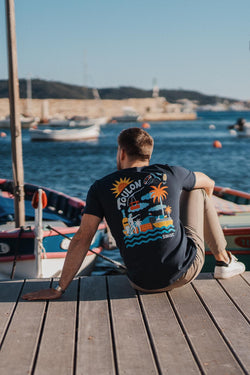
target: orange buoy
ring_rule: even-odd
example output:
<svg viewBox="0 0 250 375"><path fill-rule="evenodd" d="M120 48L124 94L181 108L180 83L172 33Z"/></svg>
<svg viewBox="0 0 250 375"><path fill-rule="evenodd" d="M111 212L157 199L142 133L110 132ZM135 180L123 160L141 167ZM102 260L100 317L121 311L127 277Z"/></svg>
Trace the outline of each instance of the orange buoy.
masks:
<svg viewBox="0 0 250 375"><path fill-rule="evenodd" d="M148 123L144 123L140 126L143 128L145 128L149 129L150 128L150 124Z"/></svg>
<svg viewBox="0 0 250 375"><path fill-rule="evenodd" d="M36 209L37 208L38 208L39 197L39 193L38 190L33 194L32 201L32 207ZM44 209L47 205L47 197L46 193L42 190L42 208Z"/></svg>
<svg viewBox="0 0 250 375"><path fill-rule="evenodd" d="M6 137L8 135L4 132L0 132L0 137Z"/></svg>
<svg viewBox="0 0 250 375"><path fill-rule="evenodd" d="M213 142L213 147L216 148L222 148L222 145L220 141L216 140Z"/></svg>

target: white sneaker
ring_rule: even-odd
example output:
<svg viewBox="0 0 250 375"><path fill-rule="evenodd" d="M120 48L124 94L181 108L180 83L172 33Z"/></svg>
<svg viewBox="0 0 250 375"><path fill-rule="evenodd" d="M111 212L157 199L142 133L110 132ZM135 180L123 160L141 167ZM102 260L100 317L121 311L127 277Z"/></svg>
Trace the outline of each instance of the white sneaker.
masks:
<svg viewBox="0 0 250 375"><path fill-rule="evenodd" d="M238 259L233 255L229 252L228 251L229 259L229 263L226 263L222 261L216 261L216 264L214 272L214 278L219 279L225 279L230 278L236 275L242 274L245 270L245 266L242 262L238 262Z"/></svg>

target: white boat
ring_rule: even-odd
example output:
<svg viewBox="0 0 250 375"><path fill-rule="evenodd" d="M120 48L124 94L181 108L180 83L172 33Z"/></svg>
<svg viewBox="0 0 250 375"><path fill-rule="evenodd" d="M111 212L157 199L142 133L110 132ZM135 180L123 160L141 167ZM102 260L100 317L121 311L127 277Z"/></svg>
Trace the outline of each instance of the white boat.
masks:
<svg viewBox="0 0 250 375"><path fill-rule="evenodd" d="M66 118L62 119L58 118L53 118L49 120L48 124L49 126L58 127L63 127L61 126L68 127L77 127L75 126L83 127L93 125L99 125L99 126L103 125L107 123L107 119L106 117L92 118L81 116L74 116L71 118Z"/></svg>
<svg viewBox="0 0 250 375"><path fill-rule="evenodd" d="M244 128L241 130L236 130L237 136L240 137L250 137L250 124L249 122L244 124Z"/></svg>
<svg viewBox="0 0 250 375"><path fill-rule="evenodd" d="M237 124L231 125L227 128L229 129L231 135L235 135L239 137L250 137L250 122L246 122L245 119L241 118L239 118L236 123Z"/></svg>
<svg viewBox="0 0 250 375"><path fill-rule="evenodd" d="M21 115L20 114L20 119L22 128L28 128L32 125L36 123L37 123L37 119L33 117L29 117ZM0 119L0 128L10 128L10 117L9 115L4 118Z"/></svg>
<svg viewBox="0 0 250 375"><path fill-rule="evenodd" d="M111 122L135 122L140 121L141 117L139 113L135 111L136 110L132 107L123 107L123 115L119 116L113 116L111 120Z"/></svg>
<svg viewBox="0 0 250 375"><path fill-rule="evenodd" d="M55 127L37 128L30 128L30 135L31 141L83 141L94 140L98 139L100 132L100 126L95 124L91 125L82 127L78 126L71 126L59 128L59 127L53 128Z"/></svg>

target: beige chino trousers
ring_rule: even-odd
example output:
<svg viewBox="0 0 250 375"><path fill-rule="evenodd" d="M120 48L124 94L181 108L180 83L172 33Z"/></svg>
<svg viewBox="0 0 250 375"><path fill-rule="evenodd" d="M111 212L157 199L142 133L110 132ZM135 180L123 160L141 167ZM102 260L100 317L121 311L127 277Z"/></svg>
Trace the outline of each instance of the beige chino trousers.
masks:
<svg viewBox="0 0 250 375"><path fill-rule="evenodd" d="M184 226L186 235L194 241L197 249L197 253L194 261L190 267L184 275L170 286L161 289L151 290L146 290L139 287L130 281L133 288L144 292L159 292L168 291L182 286L189 283L197 277L203 266L205 259L205 241L213 255L219 254L225 250L226 246L226 242L212 199L207 196L205 190L201 189L195 189L189 192L183 191L180 198L180 220Z"/></svg>

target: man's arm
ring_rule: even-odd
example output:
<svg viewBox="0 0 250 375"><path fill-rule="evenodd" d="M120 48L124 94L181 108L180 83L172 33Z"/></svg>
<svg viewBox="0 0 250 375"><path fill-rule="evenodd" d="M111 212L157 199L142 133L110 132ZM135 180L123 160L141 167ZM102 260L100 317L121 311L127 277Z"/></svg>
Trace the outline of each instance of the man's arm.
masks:
<svg viewBox="0 0 250 375"><path fill-rule="evenodd" d="M194 189L204 189L209 197L211 197L213 193L215 182L209 177L203 173L201 172L194 172L196 178L196 182L194 186Z"/></svg>
<svg viewBox="0 0 250 375"><path fill-rule="evenodd" d="M100 223L101 219L95 215L84 214L82 218L80 227L72 239L66 256L65 261L63 268L61 277L59 281L60 287L64 290L66 289L76 274L80 267L89 249L92 240ZM47 300L56 299L61 297L62 293L53 288L52 288L26 294L21 297L24 299L31 300L35 300L40 299Z"/></svg>

